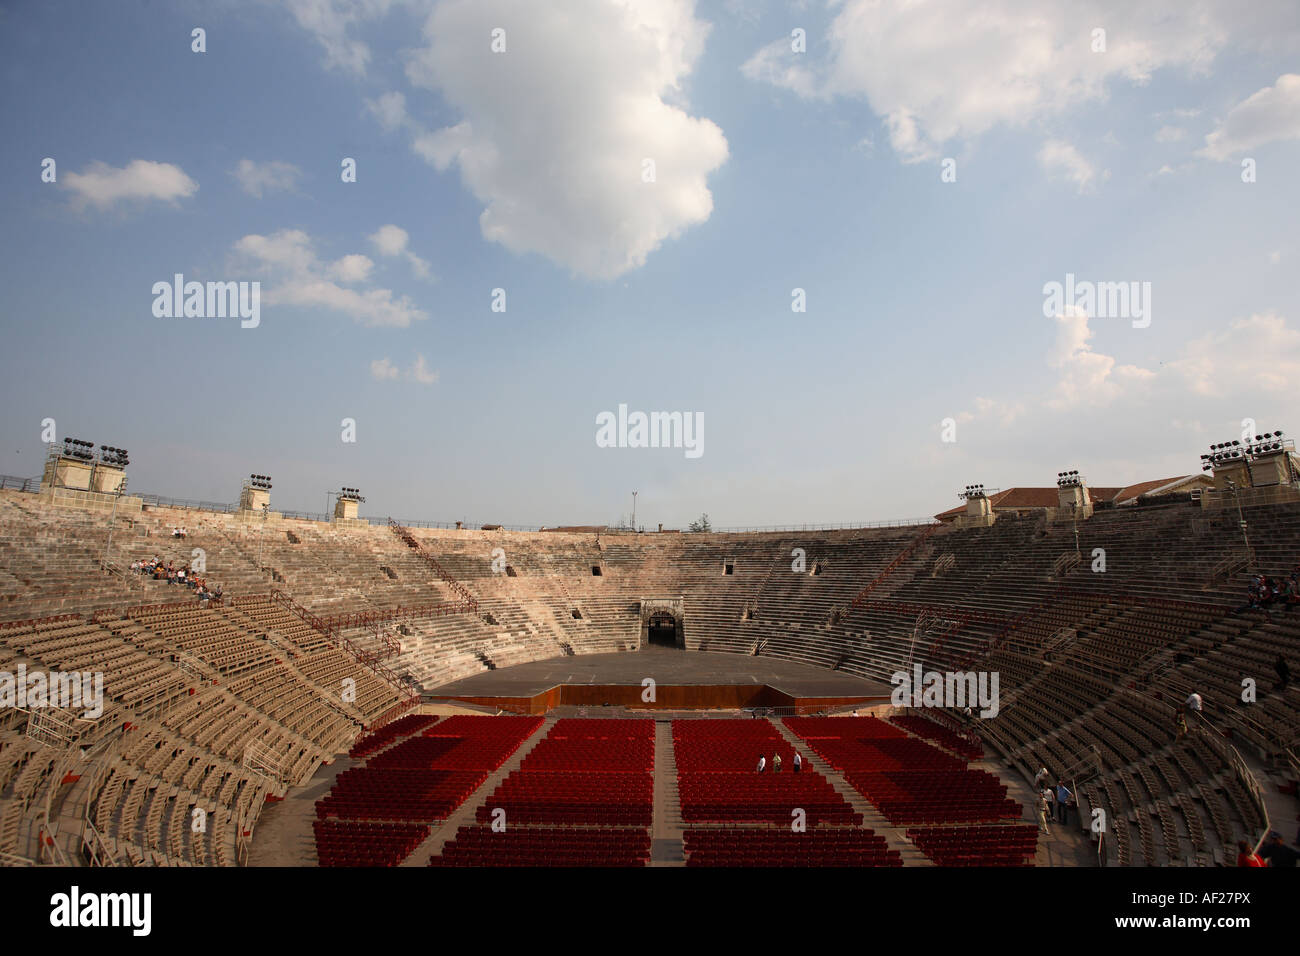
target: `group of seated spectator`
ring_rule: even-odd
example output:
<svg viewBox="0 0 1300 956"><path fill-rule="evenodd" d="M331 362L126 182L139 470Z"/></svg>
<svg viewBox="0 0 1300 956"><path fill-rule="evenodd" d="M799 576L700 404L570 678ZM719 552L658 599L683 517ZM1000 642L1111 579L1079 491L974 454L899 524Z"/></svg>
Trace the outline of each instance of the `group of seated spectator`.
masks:
<svg viewBox="0 0 1300 956"><path fill-rule="evenodd" d="M182 526L183 527L173 527L172 532L172 537L175 538L185 539L188 533L186 528Z"/></svg>
<svg viewBox="0 0 1300 956"><path fill-rule="evenodd" d="M1293 605L1300 603L1300 568L1296 568L1286 577L1275 578L1258 574L1254 575L1249 586L1247 603L1236 611L1255 610L1262 610L1271 616L1271 608L1278 606L1285 612Z"/></svg>
<svg viewBox="0 0 1300 956"><path fill-rule="evenodd" d="M155 580L164 580L171 584L177 584L188 587L194 591L201 604L206 606L210 602L221 604L224 589L218 584L214 589L209 589L205 578L200 577L186 565L182 565L178 570L171 561L163 562L161 558L155 557L133 562L130 567L132 572L142 574Z"/></svg>

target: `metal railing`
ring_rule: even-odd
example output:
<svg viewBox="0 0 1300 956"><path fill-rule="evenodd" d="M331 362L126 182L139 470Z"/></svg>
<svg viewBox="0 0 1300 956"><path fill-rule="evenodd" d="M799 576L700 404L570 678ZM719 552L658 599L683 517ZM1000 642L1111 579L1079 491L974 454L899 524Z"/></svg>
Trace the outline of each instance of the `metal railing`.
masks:
<svg viewBox="0 0 1300 956"><path fill-rule="evenodd" d="M194 510L224 513L232 513L238 510L238 506L226 503L217 503L198 500L170 498L151 494L141 494L134 496L141 499L142 503L145 507L165 507L186 510Z"/></svg>
<svg viewBox="0 0 1300 956"><path fill-rule="evenodd" d="M1262 822L1262 831L1252 843L1252 851L1257 851L1263 843L1271 829L1271 823L1264 797L1256 777L1238 751L1209 721L1201 712L1194 712L1198 726L1206 741L1227 764L1245 788L1248 796L1258 811Z"/></svg>
<svg viewBox="0 0 1300 956"><path fill-rule="evenodd" d="M325 627L334 631L371 627L377 624L387 623L398 620L411 620L471 612L476 611L476 603L463 600L455 602L443 602L406 607L383 608L370 611L337 615L321 620Z"/></svg>
<svg viewBox="0 0 1300 956"><path fill-rule="evenodd" d="M330 642L349 653L357 663L365 667L387 682L397 692L408 697L418 697L419 692L409 679L404 678L343 636L329 620L320 617L296 602L284 592L272 587L269 596L270 600L293 613L316 630Z"/></svg>
<svg viewBox="0 0 1300 956"><path fill-rule="evenodd" d="M850 610L863 606L867 600L869 594L887 578L918 549L939 526L938 522L934 523L925 528L922 532L906 545L903 550L858 593L850 605Z"/></svg>
<svg viewBox="0 0 1300 956"><path fill-rule="evenodd" d="M416 553L444 582L466 602L470 604L473 611L477 614L478 606L477 599L444 568L414 537L407 528L390 518L387 526Z"/></svg>
<svg viewBox="0 0 1300 956"><path fill-rule="evenodd" d="M918 526L941 525L932 515L924 517L849 523L842 523L760 526L740 526L713 528L707 533L798 532L819 531L857 530L884 528L901 528Z"/></svg>
<svg viewBox="0 0 1300 956"><path fill-rule="evenodd" d="M42 478L24 478L6 475L0 475L0 490L15 490L27 493L39 493L42 482Z"/></svg>

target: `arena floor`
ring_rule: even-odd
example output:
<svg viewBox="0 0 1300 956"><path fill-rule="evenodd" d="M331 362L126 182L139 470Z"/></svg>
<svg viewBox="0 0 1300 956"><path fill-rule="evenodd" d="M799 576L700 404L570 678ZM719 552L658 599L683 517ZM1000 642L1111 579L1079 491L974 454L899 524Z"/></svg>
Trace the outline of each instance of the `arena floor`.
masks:
<svg viewBox="0 0 1300 956"><path fill-rule="evenodd" d="M699 685L742 684L765 685L797 697L854 697L888 698L892 690L890 685L806 665L760 657L692 651L649 646L635 652L556 657L478 674L428 690L425 697L493 697L534 696L560 684L639 684L648 676L661 685Z"/></svg>

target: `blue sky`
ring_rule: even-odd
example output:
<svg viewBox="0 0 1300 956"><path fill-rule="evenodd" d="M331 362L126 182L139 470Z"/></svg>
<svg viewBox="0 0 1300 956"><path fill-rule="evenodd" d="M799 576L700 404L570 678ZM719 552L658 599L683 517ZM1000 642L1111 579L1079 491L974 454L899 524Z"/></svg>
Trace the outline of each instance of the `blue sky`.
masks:
<svg viewBox="0 0 1300 956"><path fill-rule="evenodd" d="M1008 0L907 4L573 0L543 5L497 0L316 0L90 4L53 1L0 9L0 159L5 351L0 355L0 474L39 474L42 419L55 418L59 434L130 448L132 490L230 502L250 471L273 475L275 508L323 511L327 490L360 486L370 515L530 524L613 522L638 494L638 522L678 527L705 511L719 527L913 518L948 508L963 485L1050 485L1059 469L1078 468L1100 486L1193 472L1207 443L1238 437L1246 417L1263 429L1300 427L1294 386L1300 367L1294 219L1300 204L1300 14L1292 3L1191 2L1038 4ZM151 286L178 273L193 281L260 281L263 300L257 329L227 318L155 318ZM703 415L704 455L689 460L681 449L597 448L595 416L620 406ZM1076 310L1045 316L1043 286L1071 274L1096 282L1151 283L1151 326ZM357 182L340 181L342 158L357 160ZM356 443L341 441L343 418L356 419ZM807 312L790 311L794 288L806 291ZM193 28L206 30L206 52L191 51ZM56 160L57 182L41 181L44 158ZM642 182L643 158L656 159L656 181ZM505 29L505 51L491 50L493 28ZM496 288L505 289L506 312L490 309Z"/></svg>

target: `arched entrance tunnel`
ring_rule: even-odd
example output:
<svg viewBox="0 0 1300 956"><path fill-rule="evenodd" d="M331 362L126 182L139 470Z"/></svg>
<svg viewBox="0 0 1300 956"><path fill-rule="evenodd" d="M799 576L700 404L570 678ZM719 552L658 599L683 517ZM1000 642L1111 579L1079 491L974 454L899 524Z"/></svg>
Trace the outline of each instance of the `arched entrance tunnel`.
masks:
<svg viewBox="0 0 1300 956"><path fill-rule="evenodd" d="M661 612L652 616L647 625L647 639L649 644L657 646L677 647L677 623L673 616L666 612Z"/></svg>
<svg viewBox="0 0 1300 956"><path fill-rule="evenodd" d="M677 648L685 649L683 624L684 608L682 600L643 600L641 607L641 645Z"/></svg>

